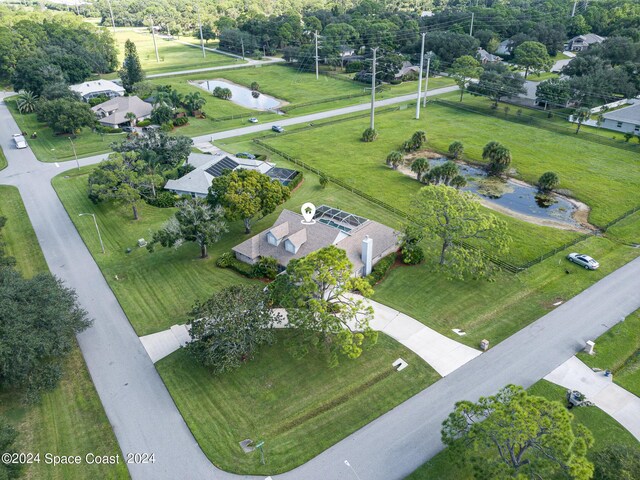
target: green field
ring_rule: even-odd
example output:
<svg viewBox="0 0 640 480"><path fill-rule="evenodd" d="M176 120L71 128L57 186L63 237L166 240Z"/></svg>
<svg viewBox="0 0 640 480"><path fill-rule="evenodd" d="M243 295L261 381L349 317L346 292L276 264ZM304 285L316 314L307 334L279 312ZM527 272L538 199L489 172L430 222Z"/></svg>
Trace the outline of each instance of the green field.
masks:
<svg viewBox="0 0 640 480"><path fill-rule="evenodd" d="M614 326L600 337L595 340L596 345L594 357L583 352L578 355L583 362L591 367L598 368L604 370L608 369L612 371L614 382L636 395L640 397L640 310L631 314L623 321Z"/></svg>
<svg viewBox="0 0 640 480"><path fill-rule="evenodd" d="M560 187L592 208L589 219L595 225L602 225L614 219L626 211L640 204L640 171L635 153L564 135L537 128L431 103L420 120L415 120L412 109L377 115L376 126L380 133L378 141L367 144L360 141L360 135L369 123L365 118L299 133L267 139L267 143L324 171L340 178L358 188L404 210L409 210L410 196L421 186L418 182L388 168L385 164L386 154L395 149L415 131L421 129L426 131L428 140L427 148L442 152L455 140L463 141L465 148L465 159L482 162L481 153L484 145L491 140L500 141L511 150L516 177L534 185L545 171L554 171L560 176Z"/></svg>
<svg viewBox="0 0 640 480"><path fill-rule="evenodd" d="M8 163L3 151L2 150L0 147L0 170L1 170L7 167Z"/></svg>
<svg viewBox="0 0 640 480"><path fill-rule="evenodd" d="M235 371L215 376L190 358L185 351L179 351L158 362L156 366L175 402L202 449L212 462L224 470L248 474L273 474L289 470L305 462L340 440L425 388L439 378L438 374L416 355L385 335L380 335L378 344L355 360L343 359L337 368L328 368L325 356L312 353L300 360L293 359L287 351L285 344L287 332L281 331L275 344L262 349L255 359ZM245 439L264 442L265 466L261 466L259 453L245 454L237 443ZM395 372L390 364L399 357L405 359L410 366L401 372Z"/></svg>
<svg viewBox="0 0 640 480"><path fill-rule="evenodd" d="M135 43L142 67L147 75L178 71L189 69L207 68L246 63L245 61L213 52L207 50L205 58L203 58L201 49L182 44L175 41L156 37L160 62L156 58L152 35L145 30L124 28L117 28L115 37L118 50L118 59L120 65L124 58L124 48L126 40L130 40ZM117 74L111 74L108 78L117 77ZM180 40L189 41L189 38Z"/></svg>
<svg viewBox="0 0 640 480"><path fill-rule="evenodd" d="M77 347L66 361L65 376L56 389L43 395L41 403L33 406L26 406L21 403L21 393L12 391L0 391L0 414L9 418L19 432L16 451L48 453L62 455L84 455L90 452L112 455L121 454L112 430L90 378L79 349ZM48 270L45 261L17 190L12 187L0 186L0 214L9 219L2 231L2 239L6 244L7 253L17 259L17 268L27 277ZM126 466L122 464L115 466L101 466L89 465L54 467L40 463L26 468L24 478L38 480L91 480L96 478L117 480L129 478Z"/></svg>
<svg viewBox="0 0 640 480"><path fill-rule="evenodd" d="M20 114L16 106L15 98L4 99L21 131L27 133L26 140L39 161L48 162L66 161L74 159L73 147L68 135L57 135L44 123L38 121L35 113ZM102 135L93 132L85 127L73 140L78 157L82 157L110 152L110 143L124 139L124 134L114 134ZM29 138L34 131L38 134L36 139Z"/></svg>
<svg viewBox="0 0 640 480"><path fill-rule="evenodd" d="M593 458L593 454L609 446L622 445L634 447L640 452L640 443L623 427L615 420L597 407L582 407L571 410L574 417L574 424L580 423L584 425L592 432L595 441L593 447L589 450L588 457ZM473 480L473 472L469 466L460 466L449 450L445 449L430 460L409 476L406 480ZM528 390L530 394L541 396L564 403L566 389L541 379Z"/></svg>

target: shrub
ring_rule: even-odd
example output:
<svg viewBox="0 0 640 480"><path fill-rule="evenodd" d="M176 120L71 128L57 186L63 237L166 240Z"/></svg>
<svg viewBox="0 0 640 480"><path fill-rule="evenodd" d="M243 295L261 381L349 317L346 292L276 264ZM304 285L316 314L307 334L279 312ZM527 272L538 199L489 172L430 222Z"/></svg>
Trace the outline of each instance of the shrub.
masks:
<svg viewBox="0 0 640 480"><path fill-rule="evenodd" d="M346 73L355 73L360 72L363 68L363 63L360 61L355 61L348 63L346 66Z"/></svg>
<svg viewBox="0 0 640 480"><path fill-rule="evenodd" d="M329 180L328 179L325 175L321 175L319 178L319 183L321 187L321 188L325 189L328 184Z"/></svg>
<svg viewBox="0 0 640 480"><path fill-rule="evenodd" d="M448 150L453 159L460 159L462 156L464 151L464 147L462 142L458 141L453 141L449 146Z"/></svg>
<svg viewBox="0 0 640 480"><path fill-rule="evenodd" d="M249 264L240 261L236 259L233 252L224 252L216 261L216 265L221 268L229 268L235 271L240 274L249 278L254 278L253 271L253 266Z"/></svg>
<svg viewBox="0 0 640 480"><path fill-rule="evenodd" d="M89 100L88 102L91 107L93 107L101 103L108 101L110 99L105 95L101 95L90 99Z"/></svg>
<svg viewBox="0 0 640 480"><path fill-rule="evenodd" d="M297 171L296 175L292 178L287 186L288 187L290 191L292 191L302 182L303 178L303 173L299 171Z"/></svg>
<svg viewBox="0 0 640 480"><path fill-rule="evenodd" d="M226 100L230 100L232 97L232 93L230 89L229 88L215 87L212 93L215 97Z"/></svg>
<svg viewBox="0 0 640 480"><path fill-rule="evenodd" d="M386 158L386 164L390 166L394 169L398 169L396 168L402 163L403 159L402 153L398 151L391 151Z"/></svg>
<svg viewBox="0 0 640 480"><path fill-rule="evenodd" d="M412 244L408 243L403 246L401 251L402 255L402 259L403 263L410 265L416 265L421 263L424 261L425 255L423 249L417 244Z"/></svg>
<svg viewBox="0 0 640 480"><path fill-rule="evenodd" d="M145 127L151 125L151 123L152 123L150 119L146 119L139 122L137 122L137 126L140 127Z"/></svg>
<svg viewBox="0 0 640 480"><path fill-rule="evenodd" d="M149 198L147 201L148 204L159 208L170 208L175 206L176 201L178 197L174 194L168 191L163 191L158 193L156 198Z"/></svg>
<svg viewBox="0 0 640 480"><path fill-rule="evenodd" d="M373 286L380 282L386 275L395 262L397 254L394 252L384 257L372 268L372 272L365 278L371 286Z"/></svg>
<svg viewBox="0 0 640 480"><path fill-rule="evenodd" d="M267 278L272 280L275 279L278 273L278 264L276 259L272 257L261 257L252 267L252 276L256 278Z"/></svg>
<svg viewBox="0 0 640 480"><path fill-rule="evenodd" d="M188 118L186 117L181 117L173 119L173 125L177 127L186 125L188 122Z"/></svg>
<svg viewBox="0 0 640 480"><path fill-rule="evenodd" d="M557 174L553 172L549 171L542 174L538 181L538 187L541 192L550 192L554 190L558 186L559 182L559 178Z"/></svg>
<svg viewBox="0 0 640 480"><path fill-rule="evenodd" d="M105 134L115 134L122 133L122 131L120 128L116 128L105 126L97 126L96 129L97 132Z"/></svg>
<svg viewBox="0 0 640 480"><path fill-rule="evenodd" d="M378 132L374 129L369 128L365 129L362 135L361 140L364 142L371 142L375 141L378 137Z"/></svg>
<svg viewBox="0 0 640 480"><path fill-rule="evenodd" d="M251 83L250 88L253 91L258 91L260 90L260 86L257 81L256 83L255 81Z"/></svg>
<svg viewBox="0 0 640 480"><path fill-rule="evenodd" d="M166 122L161 125L161 130L164 132L171 132L173 129L173 124L170 122Z"/></svg>
<svg viewBox="0 0 640 480"><path fill-rule="evenodd" d="M400 79L395 79L395 78L389 82L392 85L398 85L402 83L402 80Z"/></svg>
<svg viewBox="0 0 640 480"><path fill-rule="evenodd" d="M194 170L195 170L195 168L192 164L186 163L178 167L177 171L178 177L181 177Z"/></svg>
<svg viewBox="0 0 640 480"><path fill-rule="evenodd" d="M216 266L217 266L221 268L228 268L231 263L235 258L232 252L224 252L224 253L220 255L216 261Z"/></svg>

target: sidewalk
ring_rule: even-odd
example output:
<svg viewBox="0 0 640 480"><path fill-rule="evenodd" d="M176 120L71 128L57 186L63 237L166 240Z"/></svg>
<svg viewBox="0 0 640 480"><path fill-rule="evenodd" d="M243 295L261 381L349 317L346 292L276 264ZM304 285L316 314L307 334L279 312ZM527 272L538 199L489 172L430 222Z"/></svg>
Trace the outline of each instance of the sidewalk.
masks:
<svg viewBox="0 0 640 480"><path fill-rule="evenodd" d="M443 377L449 374L483 352L469 347L438 333L416 320L391 308L367 298L366 302L374 308L374 318L370 326L375 330L380 331L390 336L422 358ZM176 325L167 330L139 338L154 363L174 352L189 341L189 335L185 325ZM275 328L284 328L286 324L286 312L279 311L285 319Z"/></svg>
<svg viewBox="0 0 640 480"><path fill-rule="evenodd" d="M640 399L636 396L619 386L613 383L613 376L605 377L603 372L595 372L574 356L543 378L551 382L569 389L579 391L585 395L588 400L615 419L633 435L636 439L640 440Z"/></svg>

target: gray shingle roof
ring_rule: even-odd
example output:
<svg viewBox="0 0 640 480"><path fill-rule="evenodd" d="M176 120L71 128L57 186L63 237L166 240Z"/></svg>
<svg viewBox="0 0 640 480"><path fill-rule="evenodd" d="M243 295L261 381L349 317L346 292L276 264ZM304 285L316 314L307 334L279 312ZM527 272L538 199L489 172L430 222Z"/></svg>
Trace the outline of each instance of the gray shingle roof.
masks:
<svg viewBox="0 0 640 480"><path fill-rule="evenodd" d="M125 117L128 112L134 113L137 119L149 116L153 108L150 104L145 102L136 96L132 96L124 97L118 96L95 106L91 108L99 117L99 123L117 126L128 121Z"/></svg>
<svg viewBox="0 0 640 480"><path fill-rule="evenodd" d="M632 105L604 114L603 117L610 120L633 124L636 125L640 125L640 100Z"/></svg>

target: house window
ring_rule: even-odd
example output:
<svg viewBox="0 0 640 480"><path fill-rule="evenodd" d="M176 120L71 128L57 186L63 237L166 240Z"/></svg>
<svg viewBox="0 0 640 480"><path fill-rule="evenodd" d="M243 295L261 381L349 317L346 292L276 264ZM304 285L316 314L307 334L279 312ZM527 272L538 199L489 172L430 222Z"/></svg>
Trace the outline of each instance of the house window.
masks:
<svg viewBox="0 0 640 480"><path fill-rule="evenodd" d="M269 232L267 235L267 241L270 245L277 246L279 242L278 242L276 238L273 234Z"/></svg>
<svg viewBox="0 0 640 480"><path fill-rule="evenodd" d="M290 253L296 254L298 249L296 247L291 241L287 240L285 242L285 250Z"/></svg>
<svg viewBox="0 0 640 480"><path fill-rule="evenodd" d="M623 122L617 122L617 128L622 128L623 124Z"/></svg>
<svg viewBox="0 0 640 480"><path fill-rule="evenodd" d="M640 132L640 125L635 125L634 131L637 133Z"/></svg>

